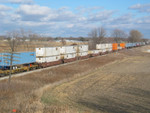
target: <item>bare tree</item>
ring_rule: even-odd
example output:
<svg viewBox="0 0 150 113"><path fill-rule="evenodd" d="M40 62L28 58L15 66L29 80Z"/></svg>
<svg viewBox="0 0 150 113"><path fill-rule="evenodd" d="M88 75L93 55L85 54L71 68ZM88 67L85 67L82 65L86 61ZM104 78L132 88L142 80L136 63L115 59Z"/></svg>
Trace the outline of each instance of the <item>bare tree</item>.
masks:
<svg viewBox="0 0 150 113"><path fill-rule="evenodd" d="M98 28L98 35L99 33L98 38L98 42L101 43L102 43L106 35L106 31L103 27L99 27L101 28Z"/></svg>
<svg viewBox="0 0 150 113"><path fill-rule="evenodd" d="M137 42L141 41L142 36L141 32L140 32L137 30L132 30L131 29L130 34L128 38L128 41L133 42Z"/></svg>
<svg viewBox="0 0 150 113"><path fill-rule="evenodd" d="M91 41L89 43L90 49L95 49L96 48L96 44L103 43L103 41L106 35L106 30L102 27L98 28L93 29L89 34L88 34L91 39Z"/></svg>
<svg viewBox="0 0 150 113"><path fill-rule="evenodd" d="M119 29L115 29L114 31L113 29L112 36L113 37L115 42L118 43L120 43L122 40L123 39L127 37L127 35L124 31Z"/></svg>
<svg viewBox="0 0 150 113"><path fill-rule="evenodd" d="M61 42L64 47L66 44L66 42L64 38L61 38Z"/></svg>
<svg viewBox="0 0 150 113"><path fill-rule="evenodd" d="M96 47L97 42L98 44L98 37L97 28L94 29L88 34L91 39L89 42L89 49L95 49Z"/></svg>
<svg viewBox="0 0 150 113"><path fill-rule="evenodd" d="M14 54L17 54L15 53L17 48L20 43L18 42L20 42L19 33L18 31L11 31L13 32L9 32L5 35L7 36L8 45L10 52L9 51L10 55L8 55L8 59L5 59L10 61L10 68L9 81L9 86L10 84L11 79L12 67L13 61L15 61L14 58Z"/></svg>

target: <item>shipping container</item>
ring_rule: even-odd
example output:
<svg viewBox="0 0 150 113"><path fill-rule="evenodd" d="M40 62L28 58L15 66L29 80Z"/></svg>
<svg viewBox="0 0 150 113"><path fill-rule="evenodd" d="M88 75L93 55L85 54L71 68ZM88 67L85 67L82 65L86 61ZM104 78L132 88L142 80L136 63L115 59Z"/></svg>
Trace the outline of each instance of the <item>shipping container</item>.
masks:
<svg viewBox="0 0 150 113"><path fill-rule="evenodd" d="M36 48L36 57L44 57L53 56L60 55L60 47L44 47L42 48Z"/></svg>
<svg viewBox="0 0 150 113"><path fill-rule="evenodd" d="M61 55L62 54L66 54L75 53L77 52L77 46L62 46L60 50Z"/></svg>
<svg viewBox="0 0 150 113"><path fill-rule="evenodd" d="M66 54L64 55L64 59L67 59L76 58L77 54L75 53L69 53L71 54Z"/></svg>
<svg viewBox="0 0 150 113"><path fill-rule="evenodd" d="M77 53L78 52L79 53L88 51L88 45L78 45Z"/></svg>
<svg viewBox="0 0 150 113"><path fill-rule="evenodd" d="M96 44L96 49L100 50L105 49L106 49L106 44Z"/></svg>
<svg viewBox="0 0 150 113"><path fill-rule="evenodd" d="M35 63L36 61L36 57L35 52L17 52L13 54L13 58L14 56L12 64L13 66L17 65L21 65L26 64ZM3 66L1 67L6 66L10 66L10 55L12 54L8 53L0 53L0 66Z"/></svg>
<svg viewBox="0 0 150 113"><path fill-rule="evenodd" d="M96 56L100 55L100 50L91 50L90 54L92 55L90 56Z"/></svg>
<svg viewBox="0 0 150 113"><path fill-rule="evenodd" d="M117 43L113 43L112 45L112 49L113 51L117 51L118 49L118 44Z"/></svg>
<svg viewBox="0 0 150 113"><path fill-rule="evenodd" d="M73 61L77 60L77 54L75 53L68 53L70 54L65 54L64 57L64 61L63 59L64 63L70 62L74 62Z"/></svg>
<svg viewBox="0 0 150 113"><path fill-rule="evenodd" d="M38 57L36 58L36 62L39 63L52 62L57 61L61 59L60 54L59 56L55 56L43 57Z"/></svg>
<svg viewBox="0 0 150 113"><path fill-rule="evenodd" d="M132 47L132 43L126 43L125 47L127 48L131 48Z"/></svg>
<svg viewBox="0 0 150 113"><path fill-rule="evenodd" d="M90 57L90 54L89 56L88 51L84 51L86 52L82 52L78 53L78 58L81 59L85 59Z"/></svg>
<svg viewBox="0 0 150 113"><path fill-rule="evenodd" d="M120 43L120 48L121 46L123 50L125 47L125 43Z"/></svg>

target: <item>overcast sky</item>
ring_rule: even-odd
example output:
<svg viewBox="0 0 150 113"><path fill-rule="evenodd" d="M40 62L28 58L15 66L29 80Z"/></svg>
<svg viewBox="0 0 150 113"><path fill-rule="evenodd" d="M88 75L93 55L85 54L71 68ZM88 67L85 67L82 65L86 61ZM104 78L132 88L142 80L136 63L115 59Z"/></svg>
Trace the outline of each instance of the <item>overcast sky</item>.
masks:
<svg viewBox="0 0 150 113"><path fill-rule="evenodd" d="M150 38L150 0L0 0L0 35L4 35L7 31L11 31L13 30L22 28L26 30L30 30L36 33L48 36L66 36L64 37L72 36L76 37L77 36L87 36L89 31L94 28L102 26L105 27L108 32L108 37L113 29L120 29L128 32L133 29L137 29L144 34L144 38Z"/></svg>

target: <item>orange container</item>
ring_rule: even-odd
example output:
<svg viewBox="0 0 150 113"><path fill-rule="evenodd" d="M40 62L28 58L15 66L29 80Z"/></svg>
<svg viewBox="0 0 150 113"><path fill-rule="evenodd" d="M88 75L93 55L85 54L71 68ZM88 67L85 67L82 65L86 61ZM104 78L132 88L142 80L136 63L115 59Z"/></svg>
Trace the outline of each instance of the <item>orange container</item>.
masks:
<svg viewBox="0 0 150 113"><path fill-rule="evenodd" d="M112 46L112 50L114 51L118 50L118 44L117 43L113 43Z"/></svg>
<svg viewBox="0 0 150 113"><path fill-rule="evenodd" d="M120 43L120 48L121 46L124 50L125 46L125 43Z"/></svg>

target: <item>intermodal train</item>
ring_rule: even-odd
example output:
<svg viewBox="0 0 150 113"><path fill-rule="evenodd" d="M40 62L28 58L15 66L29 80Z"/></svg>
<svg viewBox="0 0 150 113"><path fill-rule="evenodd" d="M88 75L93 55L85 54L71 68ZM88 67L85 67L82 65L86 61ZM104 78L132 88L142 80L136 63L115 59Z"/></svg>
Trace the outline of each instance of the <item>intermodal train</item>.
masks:
<svg viewBox="0 0 150 113"><path fill-rule="evenodd" d="M96 50L89 50L88 47L89 49L88 45L76 45L68 46L54 47L50 47L36 48L34 52L19 52L13 53L12 68L11 74L17 73L24 72L32 70L41 68L45 68L51 66L57 65L78 60L85 59L96 56L106 54L112 52L118 51L123 49L127 49L135 47L143 46L147 44L148 43L142 42L138 42L136 43L110 43L100 44L96 44ZM0 53L0 77L8 75L10 72L10 53Z"/></svg>

